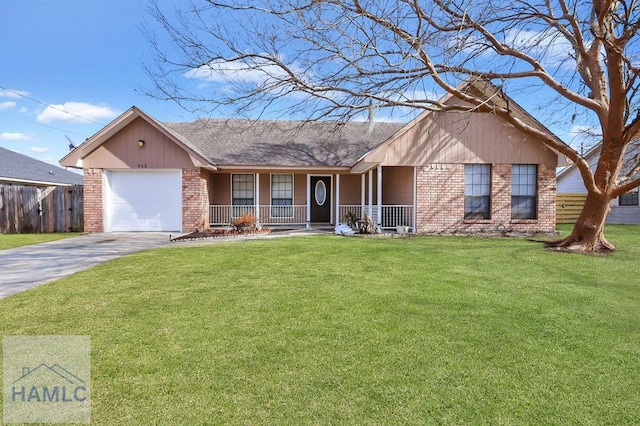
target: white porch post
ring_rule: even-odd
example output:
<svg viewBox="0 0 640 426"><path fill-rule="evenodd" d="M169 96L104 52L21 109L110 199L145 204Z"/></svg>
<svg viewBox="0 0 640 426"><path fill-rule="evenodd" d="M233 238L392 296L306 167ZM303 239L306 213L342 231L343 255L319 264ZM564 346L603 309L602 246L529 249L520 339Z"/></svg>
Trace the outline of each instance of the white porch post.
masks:
<svg viewBox="0 0 640 426"><path fill-rule="evenodd" d="M365 173L361 174L361 205L360 218L364 217L366 198L365 200L366 192L366 182Z"/></svg>
<svg viewBox="0 0 640 426"><path fill-rule="evenodd" d="M413 221L412 225L414 234L416 231L417 233L417 168L415 165L413 168L413 216L412 221Z"/></svg>
<svg viewBox="0 0 640 426"><path fill-rule="evenodd" d="M260 223L260 174L256 172L255 179L255 188L256 192L255 197L255 215L256 223Z"/></svg>
<svg viewBox="0 0 640 426"><path fill-rule="evenodd" d="M311 198L311 179L309 174L307 174L307 193L306 214L306 226L308 230L310 227L310 220Z"/></svg>
<svg viewBox="0 0 640 426"><path fill-rule="evenodd" d="M371 218L373 211L372 198L373 200L373 171L371 168L368 173L368 186L369 184L368 191L368 213Z"/></svg>
<svg viewBox="0 0 640 426"><path fill-rule="evenodd" d="M335 206L336 204L335 215L335 223L336 225L341 222L340 211L340 174L336 174L336 201Z"/></svg>
<svg viewBox="0 0 640 426"><path fill-rule="evenodd" d="M382 224L382 166L378 166L377 169L377 224L381 226Z"/></svg>

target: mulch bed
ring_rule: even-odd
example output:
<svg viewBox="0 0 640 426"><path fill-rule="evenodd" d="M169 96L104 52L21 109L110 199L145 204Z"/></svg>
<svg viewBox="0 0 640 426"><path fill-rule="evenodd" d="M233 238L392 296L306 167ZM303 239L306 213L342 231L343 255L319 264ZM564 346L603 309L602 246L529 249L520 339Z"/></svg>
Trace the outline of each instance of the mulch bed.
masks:
<svg viewBox="0 0 640 426"><path fill-rule="evenodd" d="M210 238L214 238L232 236L240 236L257 235L268 234L278 232L283 232L292 231L293 229L253 228L251 229L217 229L197 230L191 233L174 238L171 238L171 242L203 239Z"/></svg>

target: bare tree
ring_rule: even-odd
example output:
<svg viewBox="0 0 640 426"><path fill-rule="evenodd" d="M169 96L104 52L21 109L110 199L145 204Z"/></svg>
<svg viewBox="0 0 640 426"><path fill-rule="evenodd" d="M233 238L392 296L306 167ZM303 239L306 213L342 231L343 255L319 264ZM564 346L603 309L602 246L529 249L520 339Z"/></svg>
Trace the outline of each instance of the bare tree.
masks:
<svg viewBox="0 0 640 426"><path fill-rule="evenodd" d="M167 32L151 34L158 61L146 68L153 82L155 96L178 101L185 106L211 109L233 106L239 110L259 115L267 111L307 112L310 119L331 118L349 119L373 108L391 107L441 111L453 108L496 114L527 134L534 135L576 163L588 192L584 208L570 236L554 245L573 250L598 252L616 249L602 234L611 199L640 186L638 157L623 169L623 159L640 126L640 116L636 97L638 89L638 37L640 9L639 1L529 0L494 1L452 0L193 0L186 9L167 12L154 3L150 12ZM580 153L517 117L507 102L494 102L459 83L472 80L491 81L496 88L496 100L504 93L517 100L534 97L543 101L540 113L565 124L592 125L601 135L601 151L594 171ZM462 101L455 105L441 104L437 95L448 92ZM209 90L189 86L185 77L198 78L210 84ZM171 43L173 49L165 49L165 42Z"/></svg>

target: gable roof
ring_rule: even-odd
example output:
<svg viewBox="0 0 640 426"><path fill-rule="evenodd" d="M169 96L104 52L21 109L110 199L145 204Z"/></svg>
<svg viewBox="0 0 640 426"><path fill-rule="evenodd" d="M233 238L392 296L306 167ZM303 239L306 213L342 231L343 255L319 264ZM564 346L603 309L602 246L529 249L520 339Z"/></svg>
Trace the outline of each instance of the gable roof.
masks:
<svg viewBox="0 0 640 426"><path fill-rule="evenodd" d="M82 167L82 160L102 144L137 118L141 118L165 134L187 152L196 165L214 170L221 166L237 167L248 166L331 167L350 167L364 154L387 139L405 124L380 122L373 125L366 122L352 122L348 123L270 120L224 119L199 119L193 122L161 122L133 106L60 160L61 164L71 167Z"/></svg>
<svg viewBox="0 0 640 426"><path fill-rule="evenodd" d="M199 119L193 122L161 122L133 106L62 159L59 163L71 167L82 167L82 160L117 133L137 118L141 118L164 134L188 153L195 166L214 170L219 168L280 167L294 167L345 168L355 172L360 172L374 166L367 158L388 146L433 112L428 110L409 123L368 122L297 121L232 119ZM483 94L496 104L507 102L518 117L532 126L555 137L559 143L564 143L549 130L504 94L496 98L497 88L488 82L464 82L461 87L465 85ZM442 98L441 102L456 100L449 94ZM562 155L554 151L561 159L560 163L564 163Z"/></svg>
<svg viewBox="0 0 640 426"><path fill-rule="evenodd" d="M351 167L363 155L389 138L405 124L381 122L371 125L366 122L356 122L342 123L323 121L290 121L227 119L202 119L191 123L164 123L166 127L176 135L181 135L199 148L210 161L218 166L283 166L306 167Z"/></svg>
<svg viewBox="0 0 640 426"><path fill-rule="evenodd" d="M9 182L19 184L43 186L50 186L83 185L83 180L82 175L68 171L59 167L4 148L0 148L0 182Z"/></svg>
<svg viewBox="0 0 640 426"><path fill-rule="evenodd" d="M60 164L69 167L73 167L82 168L81 160L90 154L96 149L110 138L136 119L141 118L154 127L165 134L188 153L195 164L200 167L210 168L211 165L202 152L187 139L182 136L171 131L162 123L138 108L133 106L102 129L92 136L60 160Z"/></svg>
<svg viewBox="0 0 640 426"><path fill-rule="evenodd" d="M498 106L508 106L516 117L527 124L540 131L548 134L560 144L567 145L562 140L539 121L503 92L496 86L488 81L473 79L461 83L458 87L459 90L466 91L474 91L489 102L493 103ZM403 135L409 131L422 121L435 114L439 114L440 111L426 110L411 121L407 123L391 137L378 146L361 157L357 164L353 166L352 170L362 171L371 167L374 163L370 161L370 157L374 157L379 152L386 149L390 146ZM461 102L452 94L447 92L438 102L445 104L452 102ZM568 160L564 155L552 148L545 145L544 147L554 152L558 157L559 164L568 164Z"/></svg>

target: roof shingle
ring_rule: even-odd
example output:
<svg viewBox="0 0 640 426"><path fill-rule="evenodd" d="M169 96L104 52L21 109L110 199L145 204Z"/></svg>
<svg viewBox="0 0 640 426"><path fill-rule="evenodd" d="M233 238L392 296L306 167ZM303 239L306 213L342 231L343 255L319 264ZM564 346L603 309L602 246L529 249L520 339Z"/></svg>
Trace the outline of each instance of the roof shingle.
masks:
<svg viewBox="0 0 640 426"><path fill-rule="evenodd" d="M336 122L283 121L263 120L258 121L238 119L200 119L193 122L169 122L163 123L175 136L188 141L199 149L213 164L235 166L282 166L305 167L326 166L349 167L355 164L363 155L383 142L405 125L401 123L376 123L372 126L366 122L355 122L340 124Z"/></svg>
<svg viewBox="0 0 640 426"><path fill-rule="evenodd" d="M49 183L53 185L83 185L83 176L53 165L4 148L0 148L0 181L27 181L41 183Z"/></svg>

